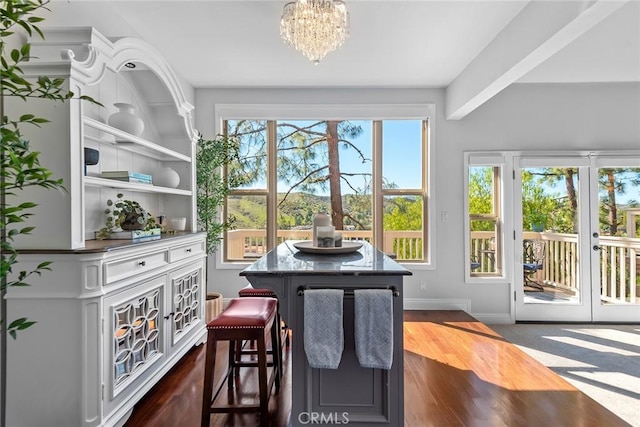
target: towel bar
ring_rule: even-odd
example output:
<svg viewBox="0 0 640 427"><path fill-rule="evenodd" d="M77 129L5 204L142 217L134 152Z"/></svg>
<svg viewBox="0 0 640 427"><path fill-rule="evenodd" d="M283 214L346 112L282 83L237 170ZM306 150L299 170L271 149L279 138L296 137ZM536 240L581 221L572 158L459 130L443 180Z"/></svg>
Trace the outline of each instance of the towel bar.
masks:
<svg viewBox="0 0 640 427"><path fill-rule="evenodd" d="M364 288L360 287L354 288L340 288L320 287L316 288L300 286L297 290L297 296L303 296L305 290L310 289L340 289L344 290L345 296L353 296L354 290L365 289L387 289L392 290L393 296L396 297L400 296L400 292L393 286L384 288Z"/></svg>

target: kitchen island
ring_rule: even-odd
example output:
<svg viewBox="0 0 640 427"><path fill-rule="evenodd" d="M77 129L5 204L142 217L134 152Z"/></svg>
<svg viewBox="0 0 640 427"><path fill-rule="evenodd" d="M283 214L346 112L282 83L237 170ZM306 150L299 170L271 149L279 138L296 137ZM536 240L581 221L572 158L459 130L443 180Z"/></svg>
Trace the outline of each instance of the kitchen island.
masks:
<svg viewBox="0 0 640 427"><path fill-rule="evenodd" d="M363 244L357 251L342 254L308 253L297 250L294 241L285 241L241 272L255 288L268 288L275 292L280 302L281 315L293 332L292 349L292 399L291 426L345 424L359 426L402 426L404 413L403 369L403 276L413 274L367 242L358 242ZM343 310L344 347L338 369L318 369L309 367L304 346L304 291L311 289L344 289ZM393 294L393 361L390 369L364 368L360 366L355 348L353 291L359 289L389 289Z"/></svg>

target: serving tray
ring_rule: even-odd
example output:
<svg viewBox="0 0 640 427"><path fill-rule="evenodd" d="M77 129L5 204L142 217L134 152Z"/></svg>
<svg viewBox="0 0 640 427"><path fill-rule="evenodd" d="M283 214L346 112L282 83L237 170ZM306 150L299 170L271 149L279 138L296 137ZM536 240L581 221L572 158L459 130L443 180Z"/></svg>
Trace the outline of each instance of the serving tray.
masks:
<svg viewBox="0 0 640 427"><path fill-rule="evenodd" d="M310 241L304 241L293 243L293 246L300 251L305 253L322 254L344 254L351 253L355 252L362 247L362 243L353 241L343 241L341 247L317 247L313 246L313 242L309 240Z"/></svg>

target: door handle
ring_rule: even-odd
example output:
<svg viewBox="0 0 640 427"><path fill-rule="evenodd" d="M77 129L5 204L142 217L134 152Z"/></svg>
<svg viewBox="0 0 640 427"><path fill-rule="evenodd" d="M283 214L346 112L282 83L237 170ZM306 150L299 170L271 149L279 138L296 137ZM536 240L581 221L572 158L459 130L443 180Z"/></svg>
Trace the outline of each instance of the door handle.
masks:
<svg viewBox="0 0 640 427"><path fill-rule="evenodd" d="M602 249L602 247L598 245L594 245L593 248L594 251L601 251Z"/></svg>

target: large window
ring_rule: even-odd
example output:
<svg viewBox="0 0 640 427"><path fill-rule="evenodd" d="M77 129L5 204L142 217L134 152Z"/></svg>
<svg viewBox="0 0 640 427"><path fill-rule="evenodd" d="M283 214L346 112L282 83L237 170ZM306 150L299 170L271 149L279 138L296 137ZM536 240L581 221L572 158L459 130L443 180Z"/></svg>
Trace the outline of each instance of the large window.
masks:
<svg viewBox="0 0 640 427"><path fill-rule="evenodd" d="M311 240L314 213L325 211L331 215L333 225L341 231L344 240L366 240L403 262L428 262L427 215L427 187L428 121L415 119L369 120L281 120L235 119L228 117L223 120L223 132L239 141L241 155L239 163L228 166L227 173L243 177L243 184L231 192L225 207L225 215L235 217L235 228L226 233L224 256L226 261L245 261L261 256L284 240Z"/></svg>

